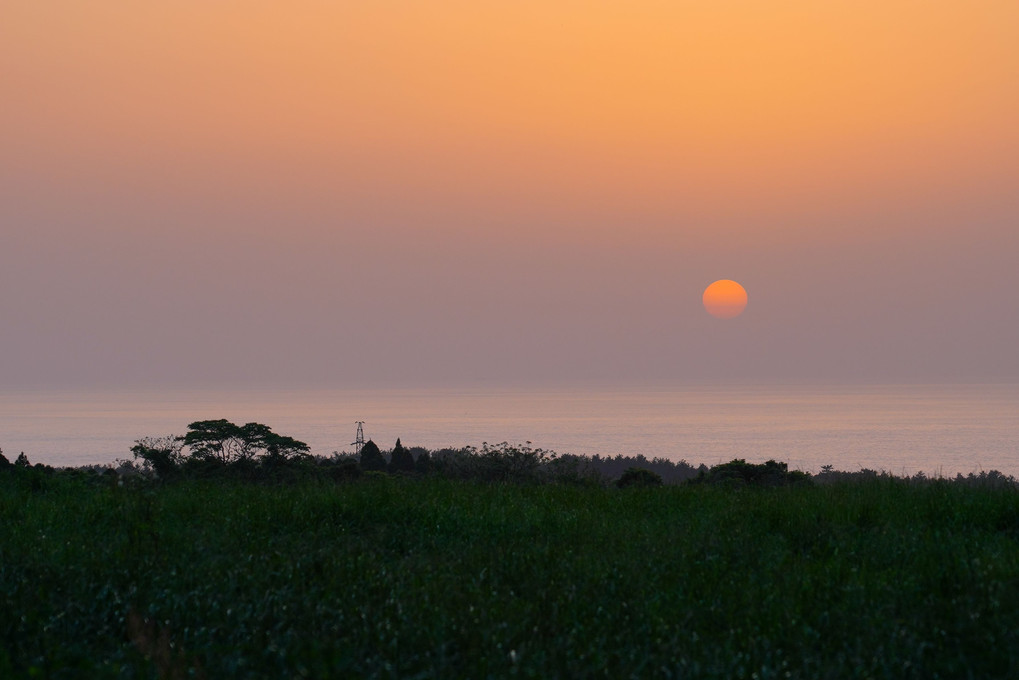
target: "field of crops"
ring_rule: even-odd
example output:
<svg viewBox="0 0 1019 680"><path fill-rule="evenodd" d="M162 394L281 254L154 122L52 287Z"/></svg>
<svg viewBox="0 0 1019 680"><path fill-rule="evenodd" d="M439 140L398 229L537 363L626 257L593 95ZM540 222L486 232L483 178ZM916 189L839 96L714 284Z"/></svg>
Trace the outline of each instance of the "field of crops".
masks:
<svg viewBox="0 0 1019 680"><path fill-rule="evenodd" d="M389 677L393 678L578 677L859 678L1019 677L1019 495L1012 489L969 488L948 482L918 485L890 480L756 489L688 485L624 489L595 486L497 484L368 475L353 481L272 485L223 480L168 483L0 476L0 677L207 677Z"/></svg>

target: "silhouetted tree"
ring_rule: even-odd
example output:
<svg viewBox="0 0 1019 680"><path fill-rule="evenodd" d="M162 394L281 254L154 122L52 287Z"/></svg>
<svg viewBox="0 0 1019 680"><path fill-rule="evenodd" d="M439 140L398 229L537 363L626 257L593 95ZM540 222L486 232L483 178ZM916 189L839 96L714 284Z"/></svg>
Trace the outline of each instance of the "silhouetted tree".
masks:
<svg viewBox="0 0 1019 680"><path fill-rule="evenodd" d="M12 464L3 454L2 449L0 449L0 469L8 468L12 466Z"/></svg>
<svg viewBox="0 0 1019 680"><path fill-rule="evenodd" d="M735 459L727 463L716 465L705 471L700 471L698 477L694 481L698 483L720 484L728 486L750 485L755 486L779 486L796 483L805 483L810 481L809 475L800 471L789 471L787 463L769 460L762 464L747 463L745 459Z"/></svg>
<svg viewBox="0 0 1019 680"><path fill-rule="evenodd" d="M142 459L147 466L154 470L157 475L164 478L171 476L178 471L180 465L183 461L183 438L176 436L169 436L165 437L147 437L136 441L131 450L136 459Z"/></svg>
<svg viewBox="0 0 1019 680"><path fill-rule="evenodd" d="M640 487L648 487L661 486L663 483L662 477L655 472L643 468L631 467L625 471L622 475L616 482L617 488Z"/></svg>
<svg viewBox="0 0 1019 680"><path fill-rule="evenodd" d="M630 456L617 455L613 457L603 457L597 454L587 459L588 467L602 476L609 479L618 478L629 468L634 467L650 470L660 475L665 483L670 484L677 483L697 477L697 469L684 460L673 461L659 457L649 459L641 454Z"/></svg>
<svg viewBox="0 0 1019 680"><path fill-rule="evenodd" d="M259 457L276 463L307 455L310 449L307 444L287 436L276 434L268 426L258 423L248 423L240 427L224 419L192 422L188 427L190 432L183 438L183 445L188 447L193 457L200 460L209 460L224 463L237 463L250 462Z"/></svg>
<svg viewBox="0 0 1019 680"><path fill-rule="evenodd" d="M415 470L419 473L426 474L432 471L432 461L430 452L427 450L423 450L419 453L415 463Z"/></svg>
<svg viewBox="0 0 1019 680"><path fill-rule="evenodd" d="M386 471L386 461L379 448L371 439L362 446L360 454L360 465L362 470L369 471Z"/></svg>
<svg viewBox="0 0 1019 680"><path fill-rule="evenodd" d="M192 457L201 460L212 460L224 463L230 462L247 457L240 427L224 419L192 422L188 427L189 431L184 438L184 445L189 448Z"/></svg>
<svg viewBox="0 0 1019 680"><path fill-rule="evenodd" d="M291 437L276 434L267 426L257 423L248 423L240 428L242 441L248 454L253 456L259 451L263 452L264 460L271 463L279 463L309 456L310 449L308 445Z"/></svg>
<svg viewBox="0 0 1019 680"><path fill-rule="evenodd" d="M601 485L604 480L602 475L591 463L590 459L576 454L563 454L553 459L547 466L547 476L549 480L558 483L586 485Z"/></svg>
<svg viewBox="0 0 1019 680"><path fill-rule="evenodd" d="M529 441L522 445L512 445L505 441L494 445L483 442L481 450L477 452L477 469L483 478L494 481L509 481L528 482L539 481L542 476L543 467L556 458L556 453L539 448L532 448Z"/></svg>
<svg viewBox="0 0 1019 680"><path fill-rule="evenodd" d="M21 452L14 464L19 467L25 468L32 467L27 457L24 452Z"/></svg>
<svg viewBox="0 0 1019 680"><path fill-rule="evenodd" d="M413 472L415 469L415 461L410 451L403 447L399 438L398 438L391 454L389 465L390 472Z"/></svg>

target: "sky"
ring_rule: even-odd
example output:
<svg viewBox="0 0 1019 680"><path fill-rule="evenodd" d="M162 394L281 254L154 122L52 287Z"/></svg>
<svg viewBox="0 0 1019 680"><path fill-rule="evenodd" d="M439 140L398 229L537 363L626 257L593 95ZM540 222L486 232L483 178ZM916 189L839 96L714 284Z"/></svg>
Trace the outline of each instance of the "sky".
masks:
<svg viewBox="0 0 1019 680"><path fill-rule="evenodd" d="M290 386L351 387L739 383L1019 383L1019 4L1014 1L809 0L418 2L246 1L4 0L0 16L0 386L23 388L123 386ZM704 287L719 278L740 281L750 297L745 313L733 319L713 319L700 304Z"/></svg>

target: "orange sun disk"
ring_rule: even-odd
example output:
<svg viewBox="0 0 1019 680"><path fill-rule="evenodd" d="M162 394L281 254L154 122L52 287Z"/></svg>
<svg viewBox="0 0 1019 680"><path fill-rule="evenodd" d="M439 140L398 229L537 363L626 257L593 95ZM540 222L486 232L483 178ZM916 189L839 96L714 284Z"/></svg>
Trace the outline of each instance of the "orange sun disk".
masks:
<svg viewBox="0 0 1019 680"><path fill-rule="evenodd" d="M722 319L729 319L740 315L744 310L747 304L748 298L746 291L740 283L730 280L718 280L711 284L705 289L702 299L705 309L714 317Z"/></svg>

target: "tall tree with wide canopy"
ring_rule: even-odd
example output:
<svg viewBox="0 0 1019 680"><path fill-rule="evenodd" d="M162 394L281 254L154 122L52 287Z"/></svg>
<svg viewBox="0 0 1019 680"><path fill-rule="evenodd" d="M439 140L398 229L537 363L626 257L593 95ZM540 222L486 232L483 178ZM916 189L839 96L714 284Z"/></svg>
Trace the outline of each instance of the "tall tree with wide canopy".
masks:
<svg viewBox="0 0 1019 680"><path fill-rule="evenodd" d="M307 444L291 437L274 433L269 426L254 422L239 426L224 419L192 422L188 427L189 431L183 438L184 446L188 447L192 456L199 459L214 460L225 463L252 459L260 457L276 461L307 455L310 450Z"/></svg>

